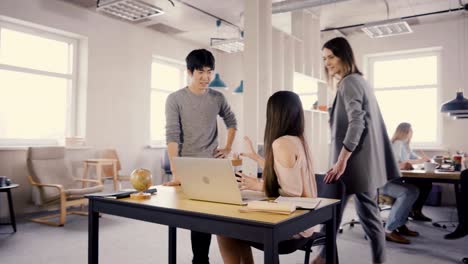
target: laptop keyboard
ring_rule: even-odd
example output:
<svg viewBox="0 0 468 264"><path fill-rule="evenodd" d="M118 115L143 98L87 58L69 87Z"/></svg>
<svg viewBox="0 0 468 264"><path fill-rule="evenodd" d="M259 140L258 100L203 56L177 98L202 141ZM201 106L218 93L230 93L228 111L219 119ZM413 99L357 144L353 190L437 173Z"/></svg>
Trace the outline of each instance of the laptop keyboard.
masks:
<svg viewBox="0 0 468 264"><path fill-rule="evenodd" d="M264 192L261 192L249 190L245 190L241 191L242 200L244 201L248 201L263 200L267 199Z"/></svg>

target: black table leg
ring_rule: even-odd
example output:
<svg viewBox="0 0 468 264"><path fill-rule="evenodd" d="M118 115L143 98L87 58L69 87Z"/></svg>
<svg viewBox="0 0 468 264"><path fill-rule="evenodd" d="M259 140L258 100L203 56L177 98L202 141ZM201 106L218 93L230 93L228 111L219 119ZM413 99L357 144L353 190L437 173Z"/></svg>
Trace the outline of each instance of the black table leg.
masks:
<svg viewBox="0 0 468 264"><path fill-rule="evenodd" d="M459 224L465 221L467 220L462 218L464 217L462 214L461 196L461 192L459 188L459 184L457 183L455 184L454 185L455 194L456 204L457 212Z"/></svg>
<svg viewBox="0 0 468 264"><path fill-rule="evenodd" d="M7 189L8 202L9 206L10 218L11 224L13 228L14 232L18 231L17 230L16 225L15 215L13 205L11 193L10 189Z"/></svg>
<svg viewBox="0 0 468 264"><path fill-rule="evenodd" d="M264 263L267 264L278 264L279 262L278 246L278 242L276 238L273 233L275 231L271 231L271 233L266 235L265 237L264 246Z"/></svg>
<svg viewBox="0 0 468 264"><path fill-rule="evenodd" d="M93 207L93 200L90 200L89 204L88 219L88 264L98 264L99 256L98 252L99 248L99 214L98 212L94 212Z"/></svg>
<svg viewBox="0 0 468 264"><path fill-rule="evenodd" d="M332 210L332 219L326 222L326 263L329 264L333 264L337 263L336 240L337 212L337 206L335 205Z"/></svg>
<svg viewBox="0 0 468 264"><path fill-rule="evenodd" d="M176 264L176 260L177 242L176 244L177 236L177 229L178 228L169 226L169 233L168 248L169 252L168 256L169 258L168 263L171 264Z"/></svg>

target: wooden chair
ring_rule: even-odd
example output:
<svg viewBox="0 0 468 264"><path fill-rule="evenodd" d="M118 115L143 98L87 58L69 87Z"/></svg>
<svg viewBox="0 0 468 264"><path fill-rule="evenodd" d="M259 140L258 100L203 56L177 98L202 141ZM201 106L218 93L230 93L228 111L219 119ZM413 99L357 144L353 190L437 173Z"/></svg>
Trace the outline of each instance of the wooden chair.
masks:
<svg viewBox="0 0 468 264"><path fill-rule="evenodd" d="M114 149L106 149L101 152L100 158L105 159L112 159L117 161L116 166L116 174L114 173L114 169L112 165L106 165L102 166L102 170L103 178L101 179L109 179L113 180L114 184L114 190L122 189L121 188L121 182L124 181L130 181L130 176L128 175L122 175L121 172L121 164L116 150Z"/></svg>
<svg viewBox="0 0 468 264"><path fill-rule="evenodd" d="M70 214L87 215L86 211L67 211L68 207L80 205L82 206L87 204L88 200L85 195L103 191L103 186L99 181L73 178L72 173L65 160L65 147L29 147L27 153L27 162L29 173L28 179L32 186L38 190L39 194L35 203L41 206L46 207L58 204L60 213L31 219L32 221L53 226L64 226L66 219L66 215ZM59 217L58 223L48 219ZM91 183L95 185L87 188L86 183Z"/></svg>

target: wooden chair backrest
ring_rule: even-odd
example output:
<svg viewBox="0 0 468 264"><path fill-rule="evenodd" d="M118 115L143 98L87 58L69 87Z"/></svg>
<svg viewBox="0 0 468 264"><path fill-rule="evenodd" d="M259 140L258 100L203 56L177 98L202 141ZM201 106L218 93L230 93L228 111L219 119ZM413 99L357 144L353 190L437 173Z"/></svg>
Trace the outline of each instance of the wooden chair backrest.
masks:
<svg viewBox="0 0 468 264"><path fill-rule="evenodd" d="M101 158L108 159L116 159L117 161L117 173L121 170L121 166L119 157L118 156L117 151L114 149L104 149L102 153ZM103 166L103 176L105 177L109 177L113 176L113 169L111 165L105 165L107 166Z"/></svg>

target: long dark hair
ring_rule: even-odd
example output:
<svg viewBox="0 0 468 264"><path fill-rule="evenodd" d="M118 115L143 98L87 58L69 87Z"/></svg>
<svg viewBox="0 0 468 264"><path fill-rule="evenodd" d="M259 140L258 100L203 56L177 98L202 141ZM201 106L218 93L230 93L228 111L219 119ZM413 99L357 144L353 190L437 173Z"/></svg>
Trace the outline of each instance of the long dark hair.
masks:
<svg viewBox="0 0 468 264"><path fill-rule="evenodd" d="M272 147L272 144L276 139L286 135L297 136L301 140L306 156L308 167L310 162L307 143L304 138L304 114L302 104L298 95L293 92L287 91L280 91L273 94L269 99L267 105L267 116L264 137L265 159L265 166L263 172L264 186L265 192L268 197L275 197L279 196L279 185L277 176L274 167L274 159Z"/></svg>
<svg viewBox="0 0 468 264"><path fill-rule="evenodd" d="M322 50L326 48L330 50L334 55L340 59L343 64L344 68L344 72L342 78L342 79L346 76L350 74L355 73L362 75L361 71L360 71L356 65L354 54L352 49L349 43L345 38L341 37L337 37L328 41L323 45ZM328 79L332 78L329 75L328 70L324 64L325 75Z"/></svg>

